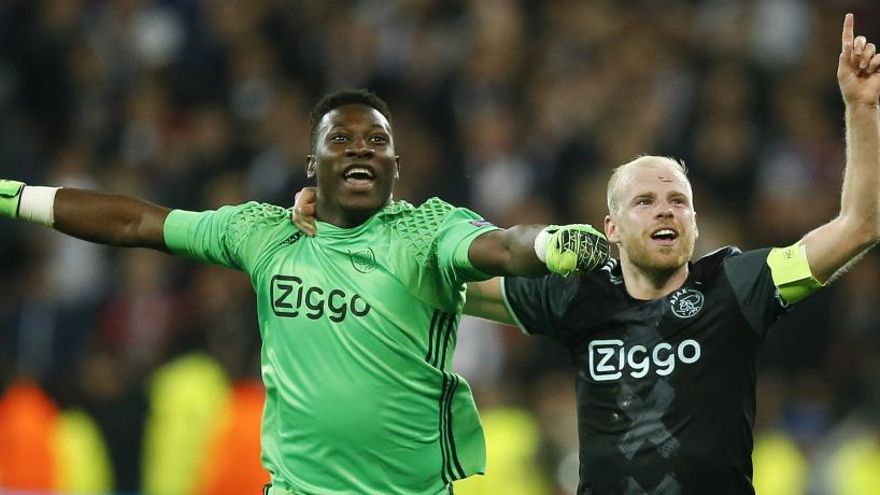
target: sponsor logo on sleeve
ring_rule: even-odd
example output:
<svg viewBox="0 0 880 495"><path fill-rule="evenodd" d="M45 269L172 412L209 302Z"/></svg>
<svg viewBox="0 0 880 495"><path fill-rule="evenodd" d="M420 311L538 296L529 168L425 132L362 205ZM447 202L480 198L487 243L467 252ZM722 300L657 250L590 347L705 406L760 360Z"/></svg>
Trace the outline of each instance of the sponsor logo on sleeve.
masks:
<svg viewBox="0 0 880 495"><path fill-rule="evenodd" d="M477 220L473 220L469 222L472 225L476 227L481 227L490 226L494 225L489 221L484 219L481 219Z"/></svg>

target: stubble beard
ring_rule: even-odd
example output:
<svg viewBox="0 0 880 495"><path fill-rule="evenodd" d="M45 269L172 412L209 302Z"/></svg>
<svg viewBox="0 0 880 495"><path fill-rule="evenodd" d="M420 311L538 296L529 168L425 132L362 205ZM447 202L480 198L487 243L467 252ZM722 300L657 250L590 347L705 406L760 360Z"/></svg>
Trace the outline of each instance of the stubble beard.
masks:
<svg viewBox="0 0 880 495"><path fill-rule="evenodd" d="M689 261L693 253L694 240L681 237L675 246L653 246L646 242L637 241L628 244L627 254L631 264L644 273L660 277L674 273Z"/></svg>

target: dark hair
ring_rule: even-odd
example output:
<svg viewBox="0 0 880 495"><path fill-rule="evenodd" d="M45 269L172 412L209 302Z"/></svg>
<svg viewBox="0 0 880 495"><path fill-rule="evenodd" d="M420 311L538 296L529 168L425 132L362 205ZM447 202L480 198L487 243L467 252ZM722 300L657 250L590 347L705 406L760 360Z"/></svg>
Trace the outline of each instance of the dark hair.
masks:
<svg viewBox="0 0 880 495"><path fill-rule="evenodd" d="M327 113L341 106L352 104L360 104L368 106L378 111L391 123L391 115L387 103L370 91L365 89L343 89L326 94L316 103L310 113L311 127L311 134L310 136L311 148L314 152L316 146L318 127L321 120Z"/></svg>

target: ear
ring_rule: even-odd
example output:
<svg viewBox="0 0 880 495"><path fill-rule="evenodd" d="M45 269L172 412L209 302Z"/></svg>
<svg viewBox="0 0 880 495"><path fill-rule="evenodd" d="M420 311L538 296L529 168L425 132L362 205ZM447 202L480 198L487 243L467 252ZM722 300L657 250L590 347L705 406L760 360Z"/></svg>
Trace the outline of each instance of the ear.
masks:
<svg viewBox="0 0 880 495"><path fill-rule="evenodd" d="M699 232L697 220L697 213L698 212L694 211L693 224L695 234L694 238L696 239L699 238Z"/></svg>
<svg viewBox="0 0 880 495"><path fill-rule="evenodd" d="M316 174L316 170L315 155L309 154L306 158L306 173L308 178L313 178Z"/></svg>
<svg viewBox="0 0 880 495"><path fill-rule="evenodd" d="M396 156L395 157L395 171L394 178L399 180L400 176L400 156L398 155Z"/></svg>
<svg viewBox="0 0 880 495"><path fill-rule="evenodd" d="M606 237L609 242L616 244L620 242L619 232L616 224L610 215L606 215L604 219L604 229Z"/></svg>

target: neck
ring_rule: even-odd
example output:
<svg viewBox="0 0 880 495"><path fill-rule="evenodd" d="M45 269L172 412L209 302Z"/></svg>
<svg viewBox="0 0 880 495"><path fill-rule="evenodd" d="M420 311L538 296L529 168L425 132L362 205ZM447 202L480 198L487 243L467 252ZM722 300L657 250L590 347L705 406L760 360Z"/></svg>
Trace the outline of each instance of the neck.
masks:
<svg viewBox="0 0 880 495"><path fill-rule="evenodd" d="M369 218L386 205L374 210L348 210L343 208L337 203L331 203L319 197L316 204L316 219L341 228L351 228L359 226L366 222Z"/></svg>
<svg viewBox="0 0 880 495"><path fill-rule="evenodd" d="M689 268L687 263L673 270L651 270L636 266L621 255L621 266L626 290L631 297L642 300L654 300L667 296L684 285L689 273Z"/></svg>

